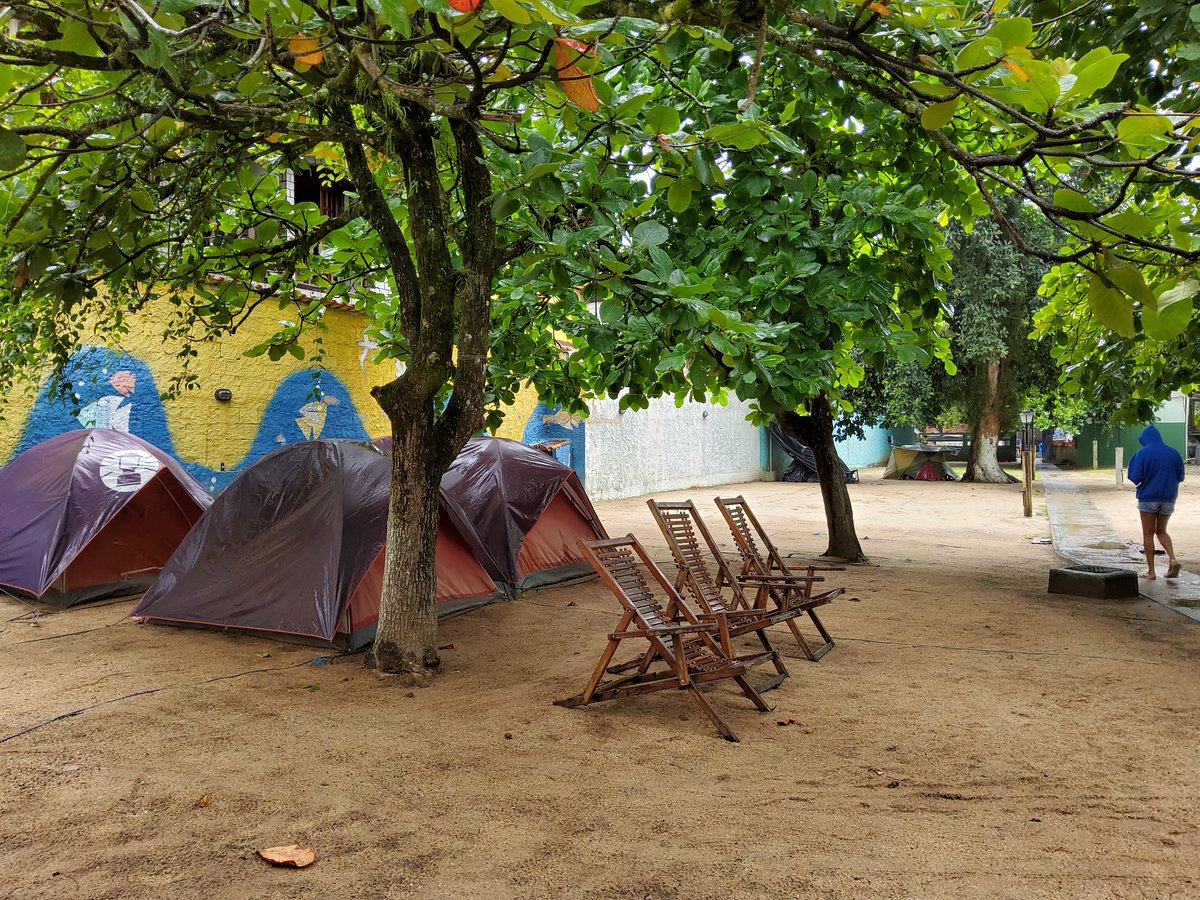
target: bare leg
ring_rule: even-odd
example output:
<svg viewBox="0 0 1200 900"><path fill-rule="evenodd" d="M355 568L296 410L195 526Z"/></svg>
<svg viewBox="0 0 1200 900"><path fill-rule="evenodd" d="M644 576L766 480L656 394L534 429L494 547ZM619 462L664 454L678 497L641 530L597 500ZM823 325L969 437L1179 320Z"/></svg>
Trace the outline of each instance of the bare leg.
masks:
<svg viewBox="0 0 1200 900"><path fill-rule="evenodd" d="M1158 518L1157 514L1138 510L1142 526L1144 551L1147 567L1147 571L1142 577L1149 580L1156 580L1155 565L1155 536Z"/></svg>
<svg viewBox="0 0 1200 900"><path fill-rule="evenodd" d="M1168 555L1168 577L1173 577L1172 573L1178 574L1177 563L1173 548L1173 543L1166 530L1169 517L1161 514L1156 516L1155 534L1159 542Z"/></svg>

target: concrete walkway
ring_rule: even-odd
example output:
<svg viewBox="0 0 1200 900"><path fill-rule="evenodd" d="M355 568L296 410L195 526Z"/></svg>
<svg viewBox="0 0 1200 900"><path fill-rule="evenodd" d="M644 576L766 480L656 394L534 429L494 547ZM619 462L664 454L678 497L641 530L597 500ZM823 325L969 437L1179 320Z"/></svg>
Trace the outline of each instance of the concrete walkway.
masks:
<svg viewBox="0 0 1200 900"><path fill-rule="evenodd" d="M1054 548L1057 554L1077 564L1106 566L1143 572L1145 568L1143 556L1122 540L1107 518L1066 473L1051 465L1039 464L1036 471L1043 485ZM1165 579L1166 562L1164 558L1155 564L1160 576L1154 581L1139 579L1139 594L1200 622L1200 577L1190 572L1181 572L1178 579Z"/></svg>

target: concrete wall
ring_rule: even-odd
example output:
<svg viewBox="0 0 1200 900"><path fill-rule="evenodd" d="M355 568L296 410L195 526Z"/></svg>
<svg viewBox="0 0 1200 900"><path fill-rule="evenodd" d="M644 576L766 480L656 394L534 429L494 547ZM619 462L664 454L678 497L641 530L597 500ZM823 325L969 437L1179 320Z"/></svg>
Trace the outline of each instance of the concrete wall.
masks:
<svg viewBox="0 0 1200 900"><path fill-rule="evenodd" d="M0 399L0 464L32 445L64 431L87 426L105 426L130 431L176 457L208 490L219 491L252 462L285 444L319 437L366 439L389 433L390 426L369 392L371 387L395 377L394 362L373 363L362 316L352 310L330 309L324 319L327 329L321 336L325 357L316 365L311 343L304 362L289 355L274 363L267 356L245 357L244 351L264 340L277 329L280 312L274 304L265 304L237 333L217 343L196 344L199 353L189 370L199 378L195 389L164 400L160 396L180 369L177 345L164 344L162 334L169 311L147 307L132 323L131 331L112 346L103 346L104 333L97 334L97 344L75 353L63 374L68 390L53 391L48 377ZM530 389L510 411L499 434L518 439L537 399ZM231 391L232 401L218 401L214 395L219 387Z"/></svg>
<svg viewBox="0 0 1200 900"><path fill-rule="evenodd" d="M583 428L586 463L586 487L593 500L633 497L660 491L759 480L762 472L760 458L761 430L746 420L750 405L731 397L727 406L688 401L679 409L670 397L652 401L648 410L619 414L617 400L599 400L590 402L590 414Z"/></svg>
<svg viewBox="0 0 1200 900"><path fill-rule="evenodd" d="M1092 426L1085 426L1076 436L1076 463L1081 468L1091 468L1093 460L1092 442L1094 438L1098 441L1098 463L1101 468L1112 468L1115 464L1115 446L1123 446L1123 465L1127 467L1132 456L1140 447L1138 437L1148 422L1136 425L1119 428L1100 428L1098 436ZM1187 428L1187 399L1185 395L1177 393L1161 405L1155 413L1154 423L1165 443L1178 451L1186 460Z"/></svg>
<svg viewBox="0 0 1200 900"><path fill-rule="evenodd" d="M837 443L838 453L849 468L853 469L884 464L890 453L891 448L888 439L891 435L896 444L911 443L912 430L891 430L883 428L871 427L866 430L865 437L861 439L851 437Z"/></svg>

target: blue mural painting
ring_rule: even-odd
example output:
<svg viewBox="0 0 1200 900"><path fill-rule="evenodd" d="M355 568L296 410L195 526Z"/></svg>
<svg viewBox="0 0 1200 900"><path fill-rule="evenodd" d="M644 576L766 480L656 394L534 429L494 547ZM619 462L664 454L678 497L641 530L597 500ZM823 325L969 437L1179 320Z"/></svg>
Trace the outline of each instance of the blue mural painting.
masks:
<svg viewBox="0 0 1200 900"><path fill-rule="evenodd" d="M563 412L560 406L552 408L540 401L534 409L523 430L522 443L533 444L564 440L569 443L555 449L554 454L559 461L573 468L582 482L585 476L585 423L581 418Z"/></svg>
<svg viewBox="0 0 1200 900"><path fill-rule="evenodd" d="M216 469L178 457L167 423L166 414L153 376L147 364L124 352L90 346L71 356L57 389L48 379L40 390L13 455L58 434L83 427L106 427L133 433L176 458L207 489L215 493L227 486L238 473L265 455L286 444L318 438L369 439L348 389L335 375L323 369L295 371L279 384L261 417L259 427L249 450L237 464Z"/></svg>

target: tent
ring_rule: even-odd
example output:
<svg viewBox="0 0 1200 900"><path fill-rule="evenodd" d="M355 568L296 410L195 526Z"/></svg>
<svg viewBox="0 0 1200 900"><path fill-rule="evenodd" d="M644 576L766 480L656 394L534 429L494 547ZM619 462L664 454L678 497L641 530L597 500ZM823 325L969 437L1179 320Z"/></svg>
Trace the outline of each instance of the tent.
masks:
<svg viewBox="0 0 1200 900"><path fill-rule="evenodd" d="M113 429L74 429L28 448L0 471L0 584L62 607L109 595L134 592L148 585L213 500L173 457L133 435Z"/></svg>
<svg viewBox="0 0 1200 900"><path fill-rule="evenodd" d="M547 453L512 440L480 436L469 440L441 481L443 505L493 579L513 592L593 573L591 565L581 559L577 542L608 537L576 473Z"/></svg>
<svg viewBox="0 0 1200 900"><path fill-rule="evenodd" d="M805 482L814 483L819 482L814 454L807 444L784 433L777 424L773 423L768 427L770 433L792 460L790 467L778 476L777 480L785 482ZM837 460L844 482L848 484L859 482L858 471L850 469L838 456Z"/></svg>
<svg viewBox="0 0 1200 900"><path fill-rule="evenodd" d="M883 475L884 479L905 479L935 481L958 481L958 476L949 465L947 450L936 446L918 445L893 446Z"/></svg>
<svg viewBox="0 0 1200 900"><path fill-rule="evenodd" d="M382 586L391 465L387 454L363 442L314 440L283 447L245 470L219 497L175 555L133 614L157 621L243 629L288 636L355 649L368 645L374 638ZM473 438L443 479L436 559L438 615L447 616L496 600L521 588L583 573L575 542L605 535L573 471L537 451L495 438Z"/></svg>
<svg viewBox="0 0 1200 900"><path fill-rule="evenodd" d="M491 577L509 594L594 573L577 551L577 541L601 539L608 537L576 473L545 451L508 439L478 436L469 440L440 482L443 506ZM383 436L371 442L377 447L390 453L392 438Z"/></svg>
<svg viewBox="0 0 1200 900"><path fill-rule="evenodd" d="M355 649L369 644L373 639L382 588L391 465L388 456L367 444L351 441L315 440L292 444L266 456L240 474L218 498L171 559L132 615L156 621L234 628L292 636ZM438 614L447 615L499 599L502 595L443 508L436 544Z"/></svg>

